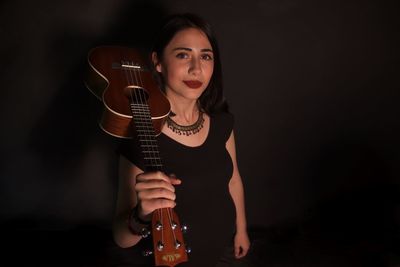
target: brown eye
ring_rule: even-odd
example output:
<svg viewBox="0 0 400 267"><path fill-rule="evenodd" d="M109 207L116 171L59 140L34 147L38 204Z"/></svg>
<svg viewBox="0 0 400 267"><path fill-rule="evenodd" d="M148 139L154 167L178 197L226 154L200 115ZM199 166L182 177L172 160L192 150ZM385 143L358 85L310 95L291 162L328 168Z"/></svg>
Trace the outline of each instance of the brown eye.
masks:
<svg viewBox="0 0 400 267"><path fill-rule="evenodd" d="M212 56L209 54L204 54L203 56L202 54L202 59L205 60L209 61L213 60Z"/></svg>
<svg viewBox="0 0 400 267"><path fill-rule="evenodd" d="M180 59L184 59L188 58L188 54L186 53L179 53L175 56Z"/></svg>

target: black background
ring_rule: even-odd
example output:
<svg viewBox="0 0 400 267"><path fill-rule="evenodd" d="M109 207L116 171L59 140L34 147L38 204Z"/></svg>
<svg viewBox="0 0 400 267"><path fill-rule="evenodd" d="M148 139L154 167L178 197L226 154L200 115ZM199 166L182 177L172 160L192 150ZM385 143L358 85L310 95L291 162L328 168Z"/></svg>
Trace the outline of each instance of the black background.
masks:
<svg viewBox="0 0 400 267"><path fill-rule="evenodd" d="M83 82L86 65L86 56L90 48L105 44L119 44L146 48L152 40L155 27L164 15L177 12L195 12L213 24L219 42L222 58L225 93L235 117L235 129L239 167L245 184L249 225L253 238L263 246L265 240L292 240L302 235L348 248L349 243L359 253L379 255L384 263L392 262L396 251L400 225L400 148L399 105L400 21L397 1L310 1L269 0L225 1L131 1L125 0L103 1L31 1L13 0L0 3L1 63L0 113L2 125L0 143L2 154L0 165L0 216L2 228L8 235L4 244L40 244L25 237L27 233L35 238L48 234L42 243L62 241L63 234L79 229L97 236L97 230L108 235L116 195L117 157L114 151L118 140L103 133L96 124L102 104L88 91ZM92 245L91 234L83 235L88 237L81 247ZM74 242L83 237L79 234L68 241Z"/></svg>

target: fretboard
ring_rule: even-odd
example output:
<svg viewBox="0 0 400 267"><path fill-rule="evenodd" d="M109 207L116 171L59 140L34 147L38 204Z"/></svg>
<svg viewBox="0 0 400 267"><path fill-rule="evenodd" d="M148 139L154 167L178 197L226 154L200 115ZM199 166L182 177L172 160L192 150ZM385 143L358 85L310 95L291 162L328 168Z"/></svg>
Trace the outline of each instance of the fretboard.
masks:
<svg viewBox="0 0 400 267"><path fill-rule="evenodd" d="M130 104L136 133L136 137L139 143L143 157L145 165L145 171L163 171L163 167L155 132L152 121L149 106L145 103L139 103L141 104L131 102Z"/></svg>

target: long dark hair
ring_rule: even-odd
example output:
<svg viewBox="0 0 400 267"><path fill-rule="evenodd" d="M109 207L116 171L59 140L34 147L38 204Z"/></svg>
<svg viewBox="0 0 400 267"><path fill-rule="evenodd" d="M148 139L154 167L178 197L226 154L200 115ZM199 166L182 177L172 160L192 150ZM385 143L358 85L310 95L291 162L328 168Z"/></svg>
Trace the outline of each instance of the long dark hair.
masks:
<svg viewBox="0 0 400 267"><path fill-rule="evenodd" d="M184 14L177 14L168 16L164 21L155 41L151 51L156 53L159 60L163 59L164 50L177 32L190 28L195 28L201 30L207 37L213 49L214 65L213 73L207 88L202 94L199 99L200 108L210 115L223 111L228 112L228 105L223 95L222 72L220 56L217 41L211 27L208 23L198 16L190 13L186 13ZM155 73L156 78L160 84L162 90L165 90L165 84L162 75L154 70L156 66L152 65L154 75Z"/></svg>

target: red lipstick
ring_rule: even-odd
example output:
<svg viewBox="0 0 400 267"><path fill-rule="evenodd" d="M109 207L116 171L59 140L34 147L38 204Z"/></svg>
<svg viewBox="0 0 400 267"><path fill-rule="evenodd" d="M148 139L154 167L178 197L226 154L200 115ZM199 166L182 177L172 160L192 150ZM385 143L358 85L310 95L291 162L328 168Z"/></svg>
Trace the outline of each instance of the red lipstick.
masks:
<svg viewBox="0 0 400 267"><path fill-rule="evenodd" d="M196 89L200 87L201 87L202 83L202 82L195 80L185 80L187 81L183 81L187 86L191 88Z"/></svg>

